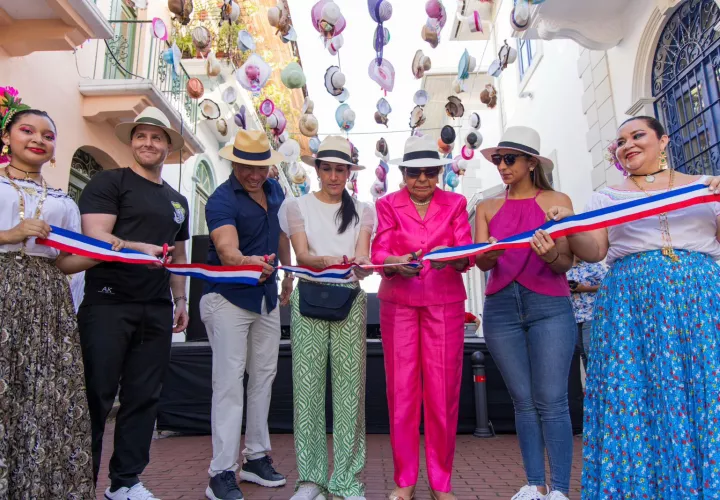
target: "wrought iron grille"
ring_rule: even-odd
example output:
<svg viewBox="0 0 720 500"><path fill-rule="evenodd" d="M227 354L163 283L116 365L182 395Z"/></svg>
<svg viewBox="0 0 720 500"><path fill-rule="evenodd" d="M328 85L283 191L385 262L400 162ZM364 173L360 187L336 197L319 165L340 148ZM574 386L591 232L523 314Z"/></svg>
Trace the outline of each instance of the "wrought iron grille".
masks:
<svg viewBox="0 0 720 500"><path fill-rule="evenodd" d="M684 173L716 175L720 173L720 33L714 29L720 22L720 10L714 0L686 0L670 18L661 34L654 60L652 78L656 114L667 130L670 140L668 150L670 166Z"/></svg>

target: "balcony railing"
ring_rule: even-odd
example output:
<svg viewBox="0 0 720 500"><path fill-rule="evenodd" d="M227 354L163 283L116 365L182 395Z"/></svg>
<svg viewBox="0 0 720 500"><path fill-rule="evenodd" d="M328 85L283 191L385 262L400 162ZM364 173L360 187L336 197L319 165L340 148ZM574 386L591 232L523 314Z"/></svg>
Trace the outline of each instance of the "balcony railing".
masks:
<svg viewBox="0 0 720 500"><path fill-rule="evenodd" d="M162 41L154 37L151 32L151 21L131 20L110 20L110 24L114 27L115 36L105 42L106 48L103 75L103 79L150 80L175 110L179 112L190 129L195 133L198 119L198 102L187 93L187 83L190 77L181 63L179 74L173 76L173 68L163 60L163 52L171 46L167 41Z"/></svg>

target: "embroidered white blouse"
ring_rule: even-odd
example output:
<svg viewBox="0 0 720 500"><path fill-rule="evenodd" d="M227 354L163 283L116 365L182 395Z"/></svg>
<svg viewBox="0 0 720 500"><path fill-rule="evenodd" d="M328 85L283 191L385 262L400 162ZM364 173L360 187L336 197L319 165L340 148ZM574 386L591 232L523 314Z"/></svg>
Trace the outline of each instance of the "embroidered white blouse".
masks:
<svg viewBox="0 0 720 500"><path fill-rule="evenodd" d="M57 226L75 232L81 232L81 220L79 210L75 202L61 190L48 187L48 193L41 212L41 219L51 225ZM0 230L9 230L20 223L19 212L19 194L6 177L0 175ZM26 218L33 217L42 194L42 187L32 181L16 180L14 181L20 188L25 201L25 208ZM56 259L59 254L59 251L47 246L36 244L35 238L28 238L25 251L27 255ZM6 253L21 251L22 243L0 245L0 252Z"/></svg>
<svg viewBox="0 0 720 500"><path fill-rule="evenodd" d="M667 216L673 248L709 254L715 261L720 260L720 243L717 239L718 221L720 214L720 203L715 202L693 206L668 213ZM631 254L662 249L663 245L659 216L650 217L608 228L609 241L610 245L607 256L608 265L617 260ZM644 192L626 191L606 187L594 193L586 210L596 210L647 196ZM690 184L704 183L704 176ZM652 194L658 194L665 191L647 191Z"/></svg>

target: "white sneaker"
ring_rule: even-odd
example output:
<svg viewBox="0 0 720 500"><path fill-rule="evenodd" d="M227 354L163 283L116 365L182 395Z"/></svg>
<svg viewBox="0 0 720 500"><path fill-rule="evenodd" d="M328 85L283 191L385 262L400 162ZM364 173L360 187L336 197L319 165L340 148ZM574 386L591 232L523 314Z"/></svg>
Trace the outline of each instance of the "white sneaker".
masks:
<svg viewBox="0 0 720 500"><path fill-rule="evenodd" d="M107 488L104 495L106 500L161 500L155 497L148 489L144 487L142 483L136 483L132 488L122 487L112 493L109 488Z"/></svg>
<svg viewBox="0 0 720 500"><path fill-rule="evenodd" d="M569 500L567 496L566 496L562 493L556 490L551 492L545 497L545 500Z"/></svg>
<svg viewBox="0 0 720 500"><path fill-rule="evenodd" d="M539 492L538 487L534 486L527 485L520 489L518 493L513 496L511 500L547 500L547 496Z"/></svg>
<svg viewBox="0 0 720 500"><path fill-rule="evenodd" d="M302 483L293 496L289 500L326 500L326 497L322 494L322 490L314 483Z"/></svg>

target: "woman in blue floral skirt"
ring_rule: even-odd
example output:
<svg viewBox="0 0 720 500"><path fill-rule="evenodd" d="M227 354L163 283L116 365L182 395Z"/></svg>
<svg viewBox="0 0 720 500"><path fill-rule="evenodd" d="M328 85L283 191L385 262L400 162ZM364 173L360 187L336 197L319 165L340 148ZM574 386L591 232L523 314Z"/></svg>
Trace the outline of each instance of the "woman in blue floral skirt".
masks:
<svg viewBox="0 0 720 500"><path fill-rule="evenodd" d="M601 230L569 236L570 247L580 259L594 263L606 258L610 268L596 299L585 405L583 499L633 499L696 500L720 498L720 269L714 261L720 260L720 203L707 203ZM669 139L660 123L652 117L638 117L625 122L619 129L616 156L627 177L623 183L594 193L589 209L596 210L696 183L706 183L716 194L720 186L720 177L690 176L668 169L665 152ZM547 215L557 221L572 214L565 208L552 208Z"/></svg>

